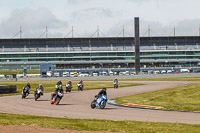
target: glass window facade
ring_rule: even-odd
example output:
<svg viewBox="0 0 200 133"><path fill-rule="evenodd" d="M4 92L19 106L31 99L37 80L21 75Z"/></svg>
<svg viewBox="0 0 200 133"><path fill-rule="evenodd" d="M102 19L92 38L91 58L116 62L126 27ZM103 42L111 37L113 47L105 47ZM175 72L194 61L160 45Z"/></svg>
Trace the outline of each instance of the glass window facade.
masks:
<svg viewBox="0 0 200 133"><path fill-rule="evenodd" d="M90 64L100 62L105 64L112 61L113 65L116 65L121 62L125 64L132 63L132 67L134 64L135 55L134 48L134 38L123 38L71 38L65 39L61 38L55 39L16 39L11 40L7 39L0 39L0 58L1 68L11 65L16 64L10 67L19 67L25 63L34 67L38 67L42 63L51 62L55 65L58 65L60 61L63 64L70 64L74 65L86 63ZM149 38L145 37L141 38L140 51L141 63L152 64L152 62L159 62L158 65L166 62L176 65L180 64L180 60L189 63L193 62L194 65L198 66L200 58L200 37L153 37ZM113 62L113 61L117 63L115 64Z"/></svg>

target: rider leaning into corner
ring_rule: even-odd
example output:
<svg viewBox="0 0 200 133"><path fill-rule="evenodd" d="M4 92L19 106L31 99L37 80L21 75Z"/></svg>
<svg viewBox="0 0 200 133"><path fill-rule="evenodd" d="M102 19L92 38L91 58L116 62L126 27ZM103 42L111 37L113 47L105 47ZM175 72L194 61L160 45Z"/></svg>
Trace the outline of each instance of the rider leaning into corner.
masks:
<svg viewBox="0 0 200 133"><path fill-rule="evenodd" d="M70 79L67 83L68 84L71 86L72 86L72 83Z"/></svg>
<svg viewBox="0 0 200 133"><path fill-rule="evenodd" d="M107 98L107 95L106 88L102 88L102 90L98 93L98 97L102 97L100 96L105 95Z"/></svg>
<svg viewBox="0 0 200 133"><path fill-rule="evenodd" d="M56 90L61 84L62 86L62 83L60 79L59 79L56 85Z"/></svg>
<svg viewBox="0 0 200 133"><path fill-rule="evenodd" d="M63 91L62 84L60 84L58 88L56 88L55 92L51 95L52 101L53 102L55 103L55 98L57 97L58 93L59 91L59 93L63 93Z"/></svg>
<svg viewBox="0 0 200 133"><path fill-rule="evenodd" d="M41 95L43 95L43 91L44 89L42 85L43 84L39 84L39 85L35 90L34 96L36 93L37 89L41 89L42 91Z"/></svg>
<svg viewBox="0 0 200 133"><path fill-rule="evenodd" d="M30 92L31 87L29 83L27 83L27 85L23 88L23 92L27 87L28 89L28 95Z"/></svg>

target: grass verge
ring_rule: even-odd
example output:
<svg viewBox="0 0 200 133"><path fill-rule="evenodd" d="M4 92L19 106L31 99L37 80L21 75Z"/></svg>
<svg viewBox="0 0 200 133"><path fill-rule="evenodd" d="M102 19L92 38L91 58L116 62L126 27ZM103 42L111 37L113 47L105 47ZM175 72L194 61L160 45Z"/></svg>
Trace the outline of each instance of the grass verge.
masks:
<svg viewBox="0 0 200 133"><path fill-rule="evenodd" d="M51 92L55 91L55 83L56 85L57 81L30 81L29 84L30 82L31 88L31 93L33 93L36 87L40 84L42 84L44 88L44 92L46 93L47 92ZM112 88L113 86L113 84L108 82L89 82L85 81L84 84L84 90L100 89L105 87L106 88ZM17 95L21 94L22 88L28 83L27 81L25 82L16 81L14 82L0 82L1 85L16 85L17 89L17 93L9 94L0 94L0 96L4 96ZM143 84L133 83L120 83L119 87L125 87L132 86L141 85ZM78 90L78 89L77 85L78 81L72 81L73 85L72 91L74 91ZM63 88L65 91L65 87L64 85L68 82L66 81L62 81L63 83Z"/></svg>
<svg viewBox="0 0 200 133"><path fill-rule="evenodd" d="M189 111L200 111L200 94L199 87L200 89L200 84L191 84L193 85L189 85L180 87L166 89L153 92L146 93L140 94L124 97L114 99L116 103L121 104L127 103L131 103L143 105L159 106L163 107L168 110L172 110Z"/></svg>
<svg viewBox="0 0 200 133"><path fill-rule="evenodd" d="M0 113L0 124L5 125L35 125L43 127L58 128L63 129L65 128L73 130L92 131L102 131L123 132L129 132L127 133L136 132L145 132L143 133L150 132L177 132L175 133L191 132L195 133L200 131L200 125L181 124L177 123L149 122L126 121L121 121L101 120L81 119L72 119L60 118L44 117L40 116L22 115L8 114L4 114Z"/></svg>

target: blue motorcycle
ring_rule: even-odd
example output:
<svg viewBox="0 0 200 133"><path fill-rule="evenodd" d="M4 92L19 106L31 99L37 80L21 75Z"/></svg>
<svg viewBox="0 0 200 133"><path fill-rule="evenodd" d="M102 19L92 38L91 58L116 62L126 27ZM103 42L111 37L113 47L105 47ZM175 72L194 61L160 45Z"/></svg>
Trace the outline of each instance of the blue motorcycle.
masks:
<svg viewBox="0 0 200 133"><path fill-rule="evenodd" d="M99 95L96 95L94 100L93 100L91 104L91 108L94 109L96 107L100 107L100 109L104 109L106 105L108 99L107 98L105 95L103 95L100 97L97 96Z"/></svg>

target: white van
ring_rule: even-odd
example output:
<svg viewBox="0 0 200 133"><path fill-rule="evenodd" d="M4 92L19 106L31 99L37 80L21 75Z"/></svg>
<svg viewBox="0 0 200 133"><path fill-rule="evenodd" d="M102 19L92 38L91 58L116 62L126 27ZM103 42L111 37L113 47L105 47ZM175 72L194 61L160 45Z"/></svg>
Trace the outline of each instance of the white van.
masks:
<svg viewBox="0 0 200 133"><path fill-rule="evenodd" d="M114 73L111 71L109 73L110 76L113 76Z"/></svg>
<svg viewBox="0 0 200 133"><path fill-rule="evenodd" d="M160 74L160 71L153 71L153 74Z"/></svg>
<svg viewBox="0 0 200 133"><path fill-rule="evenodd" d="M70 75L70 73L68 72L63 72L63 77L69 77Z"/></svg>
<svg viewBox="0 0 200 133"><path fill-rule="evenodd" d="M52 71L47 71L46 75L49 77L52 77Z"/></svg>
<svg viewBox="0 0 200 133"><path fill-rule="evenodd" d="M164 74L168 72L165 70L161 70L161 72L159 73Z"/></svg>
<svg viewBox="0 0 200 133"><path fill-rule="evenodd" d="M130 75L130 73L131 72L127 71L126 70L125 75Z"/></svg>
<svg viewBox="0 0 200 133"><path fill-rule="evenodd" d="M59 72L55 72L54 75L54 77L59 77L60 76Z"/></svg>
<svg viewBox="0 0 200 133"><path fill-rule="evenodd" d="M74 77L74 72L70 72L70 77Z"/></svg>
<svg viewBox="0 0 200 133"><path fill-rule="evenodd" d="M94 73L91 75L95 76L99 76L100 75L96 72L92 72Z"/></svg>
<svg viewBox="0 0 200 133"><path fill-rule="evenodd" d="M180 69L180 72L183 73L189 73L190 72L189 69Z"/></svg>
<svg viewBox="0 0 200 133"><path fill-rule="evenodd" d="M102 74L102 76L107 76L107 72L103 71Z"/></svg>
<svg viewBox="0 0 200 133"><path fill-rule="evenodd" d="M172 73L172 70L167 70L167 73Z"/></svg>
<svg viewBox="0 0 200 133"><path fill-rule="evenodd" d="M130 75L135 75L137 74L133 71L133 73L132 71Z"/></svg>
<svg viewBox="0 0 200 133"><path fill-rule="evenodd" d="M88 77L89 75L89 73L81 73L77 76L82 77Z"/></svg>

